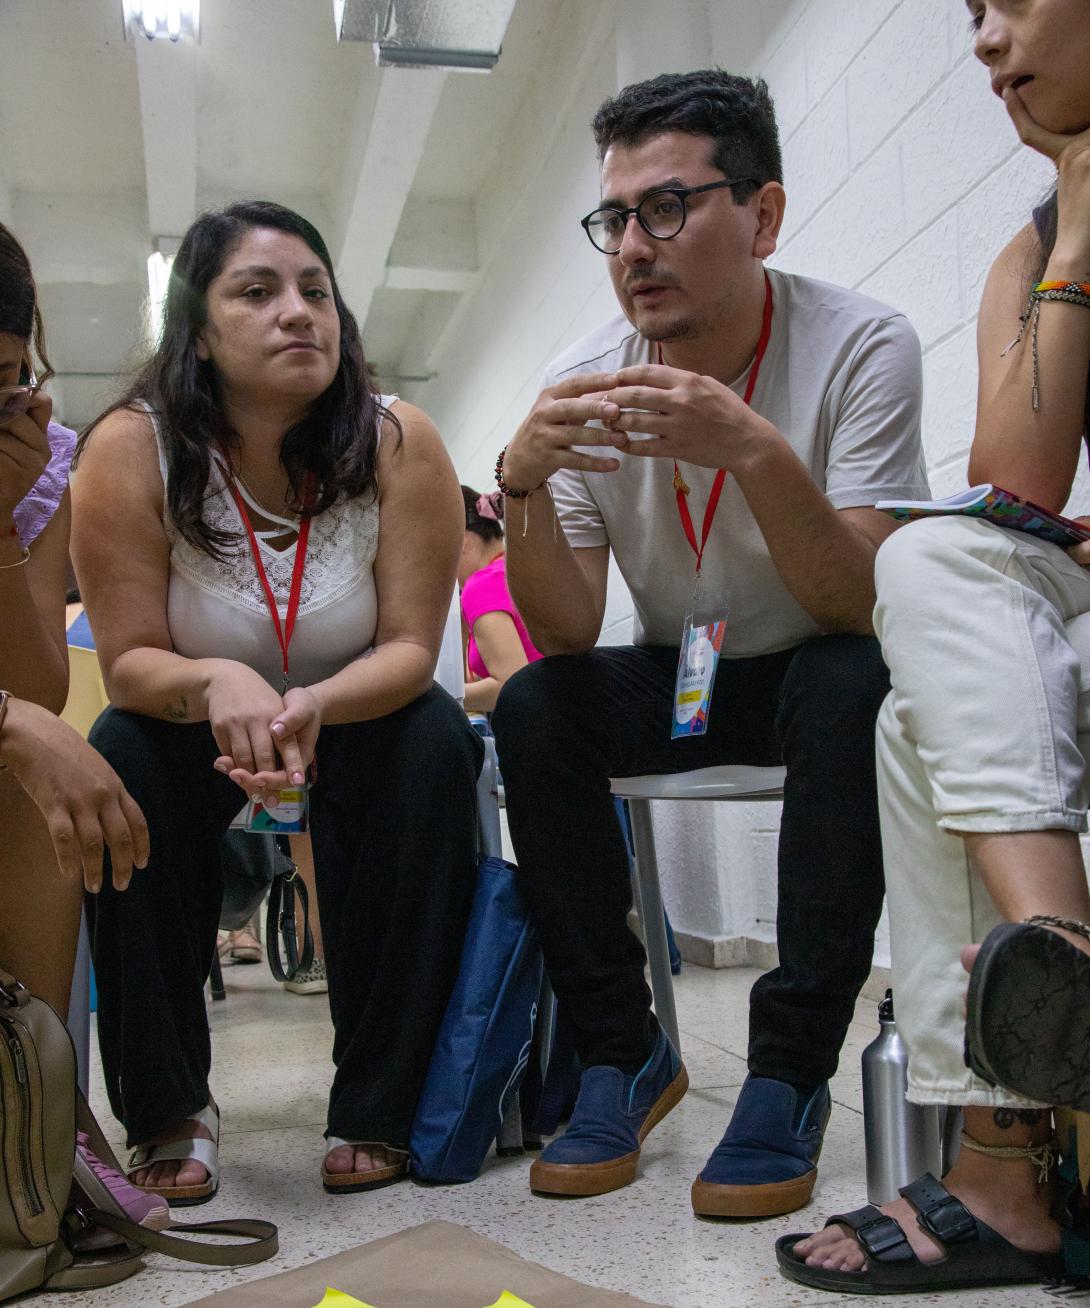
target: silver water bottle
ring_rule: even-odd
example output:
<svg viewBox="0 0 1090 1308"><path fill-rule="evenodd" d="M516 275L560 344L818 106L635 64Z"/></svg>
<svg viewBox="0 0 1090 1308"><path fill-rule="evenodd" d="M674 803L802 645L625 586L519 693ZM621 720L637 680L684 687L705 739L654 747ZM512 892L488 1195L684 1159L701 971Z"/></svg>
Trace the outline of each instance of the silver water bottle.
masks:
<svg viewBox="0 0 1090 1308"><path fill-rule="evenodd" d="M868 1201L877 1206L897 1198L899 1188L929 1171L938 1177L942 1175L942 1109L938 1106L915 1105L907 1100L907 1049L897 1030L894 1019L892 990L888 990L878 1010L880 1034L862 1053L863 1104Z"/></svg>

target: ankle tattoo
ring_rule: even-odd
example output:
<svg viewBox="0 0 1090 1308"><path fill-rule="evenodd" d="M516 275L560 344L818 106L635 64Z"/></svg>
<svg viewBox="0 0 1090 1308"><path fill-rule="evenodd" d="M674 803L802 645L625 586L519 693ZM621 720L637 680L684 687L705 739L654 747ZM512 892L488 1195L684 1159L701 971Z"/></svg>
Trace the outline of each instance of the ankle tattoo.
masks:
<svg viewBox="0 0 1090 1308"><path fill-rule="evenodd" d="M1032 1126L1039 1125L1046 1115L1046 1110L1017 1109L1008 1107L1001 1107L993 1110L993 1120L996 1127L1002 1130L1010 1129L1016 1125Z"/></svg>

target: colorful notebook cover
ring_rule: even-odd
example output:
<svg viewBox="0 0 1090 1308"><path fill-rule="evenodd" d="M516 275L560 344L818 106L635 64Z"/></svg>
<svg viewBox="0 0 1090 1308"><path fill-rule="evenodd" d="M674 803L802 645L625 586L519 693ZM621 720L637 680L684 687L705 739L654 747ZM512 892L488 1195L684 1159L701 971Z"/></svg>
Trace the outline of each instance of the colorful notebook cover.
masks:
<svg viewBox="0 0 1090 1308"><path fill-rule="evenodd" d="M986 484L976 486L945 499L930 501L880 501L874 506L903 523L937 516L960 515L980 518L999 526L1029 534L1057 545L1065 549L1090 539L1090 527L1049 511L998 486Z"/></svg>

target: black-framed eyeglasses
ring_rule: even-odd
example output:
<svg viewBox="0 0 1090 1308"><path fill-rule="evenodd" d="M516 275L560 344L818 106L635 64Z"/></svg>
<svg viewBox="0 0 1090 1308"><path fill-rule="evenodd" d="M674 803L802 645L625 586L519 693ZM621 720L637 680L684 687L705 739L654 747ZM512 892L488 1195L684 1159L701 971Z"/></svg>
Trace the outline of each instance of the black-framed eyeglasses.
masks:
<svg viewBox="0 0 1090 1308"><path fill-rule="evenodd" d="M677 236L685 225L687 214L687 200L690 196L716 189L754 183L753 177L721 180L689 188L662 188L648 193L637 206L625 209L599 208L582 219L581 224L592 244L601 252L612 255L618 253L623 242L629 218L634 215L644 231L655 239L666 240Z"/></svg>

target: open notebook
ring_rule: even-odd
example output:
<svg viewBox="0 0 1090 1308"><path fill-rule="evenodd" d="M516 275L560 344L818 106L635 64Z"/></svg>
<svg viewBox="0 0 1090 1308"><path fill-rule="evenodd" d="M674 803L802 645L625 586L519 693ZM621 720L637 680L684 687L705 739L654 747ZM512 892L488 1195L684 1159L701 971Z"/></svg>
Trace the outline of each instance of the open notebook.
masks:
<svg viewBox="0 0 1090 1308"><path fill-rule="evenodd" d="M913 521L938 516L960 515L979 518L1005 528L1030 534L1065 548L1090 540L1090 527L1047 510L998 486L983 483L944 499L920 501L904 500L879 501L875 507L901 521Z"/></svg>

